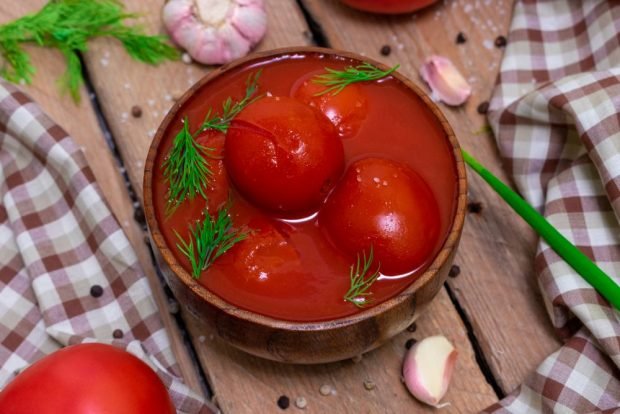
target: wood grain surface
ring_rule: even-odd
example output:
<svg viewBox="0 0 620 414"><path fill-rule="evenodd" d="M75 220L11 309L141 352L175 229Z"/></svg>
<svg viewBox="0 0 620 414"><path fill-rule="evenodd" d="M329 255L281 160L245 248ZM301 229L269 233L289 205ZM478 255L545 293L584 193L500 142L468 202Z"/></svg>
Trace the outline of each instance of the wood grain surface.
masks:
<svg viewBox="0 0 620 414"><path fill-rule="evenodd" d="M503 392L511 392L540 361L558 347L545 311L533 271L536 238L532 231L474 172L469 177L469 197L471 202L481 203L482 211L469 215L456 259L461 269L460 276L448 282L469 319L492 372ZM485 117L477 112L478 104L489 99L499 68L502 50L493 44L497 36L508 34L513 0L483 1L445 1L414 15L391 17L372 15L349 9L335 0L302 0L309 12L321 26L327 40L332 47L352 49L390 64L400 63L403 74L423 85L417 72L427 56L437 54L449 57L473 86L472 96L464 106L455 109L442 104L443 111L453 127L462 146L507 182L492 136L484 132ZM455 39L460 31L468 40L458 45ZM384 45L390 46L390 56L382 56L380 51Z"/></svg>
<svg viewBox="0 0 620 414"><path fill-rule="evenodd" d="M291 398L304 397L308 404L306 411L320 413L375 412L431 412L413 400L400 381L400 367L407 339L443 333L456 344L460 357L446 401L452 404L442 411L467 413L480 410L497 399L475 359L465 325L444 288L418 321L415 333L405 331L383 347L365 355L361 361L311 366L283 365L247 355L216 340L209 332L202 331L190 315L184 315L198 357L224 413L278 412L276 401L283 394ZM513 389L541 360L558 346L549 327L533 273L534 235L484 183L470 174L470 200L482 203L482 212L468 216L456 260L462 273L449 281L450 289L471 326L495 380L505 393ZM485 118L476 112L477 104L489 98L503 52L492 44L498 34L507 34L512 0L441 1L434 7L410 16L384 17L356 12L333 0L300 0L332 46L357 52L390 64L401 63L401 72L418 83L417 69L426 56L435 53L450 57L474 86L473 96L465 106L457 109L442 107L463 146L505 180L491 136L480 132ZM210 69L175 61L155 68L131 61L115 41L101 39L93 43L84 60L98 100L136 192L141 196L143 163L155 129L176 98ZM60 55L36 49L33 60L39 69L35 84L27 89L58 122L86 149L86 155L115 214L123 225L152 282L157 280L140 227L133 221L133 208L114 158L109 152L89 101L85 98L80 106L75 106L68 97L60 98L54 81L64 68ZM311 43L310 31L296 0L265 0L270 21L268 35L260 45L260 50ZM183 372L192 386L198 390L198 381L160 291L156 298L174 339ZM145 3L139 0L124 1L129 10L145 13L142 22L151 32L163 32L159 14L163 1ZM44 0L26 0L0 4L0 23L44 5ZM332 386L335 393L325 397L318 392L322 384ZM454 41L459 30L467 36L467 42L458 46ZM142 117L134 118L130 111L135 104L142 109ZM389 57L379 54L385 44L392 48ZM364 380L374 381L375 389L365 390Z"/></svg>

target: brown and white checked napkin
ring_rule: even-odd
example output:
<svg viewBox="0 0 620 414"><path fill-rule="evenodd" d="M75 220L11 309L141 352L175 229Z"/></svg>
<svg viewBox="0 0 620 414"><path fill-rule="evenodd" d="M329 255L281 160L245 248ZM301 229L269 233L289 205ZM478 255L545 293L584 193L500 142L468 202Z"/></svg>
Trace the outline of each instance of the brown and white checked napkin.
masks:
<svg viewBox="0 0 620 414"><path fill-rule="evenodd" d="M504 163L521 193L546 216L549 221L620 284L620 1L528 0L516 2L509 40L490 107L489 117ZM485 411L500 413L560 412L567 413L615 412L620 409L620 315L545 243L540 241L535 262L539 283L554 327L565 343L559 350L547 358L521 386L506 398Z"/></svg>
<svg viewBox="0 0 620 414"><path fill-rule="evenodd" d="M83 154L73 140L22 92L0 79L0 382L0 388L14 377L20 369L65 345L94 341L114 344L140 357L154 368L167 386L177 410L183 413L209 413L218 411L182 383L166 332L159 317L147 280L126 237L105 203Z"/></svg>

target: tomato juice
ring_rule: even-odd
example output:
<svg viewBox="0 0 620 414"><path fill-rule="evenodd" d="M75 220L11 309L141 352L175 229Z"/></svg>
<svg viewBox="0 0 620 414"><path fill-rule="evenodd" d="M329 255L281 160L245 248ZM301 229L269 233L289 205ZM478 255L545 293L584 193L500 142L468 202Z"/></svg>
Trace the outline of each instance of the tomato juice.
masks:
<svg viewBox="0 0 620 414"><path fill-rule="evenodd" d="M216 157L208 160L222 181L214 182L208 192L218 197L220 206L230 197L230 215L235 228L249 229L249 236L220 257L200 275L198 281L209 290L234 306L278 319L303 322L335 319L357 313L361 309L342 299L350 285L349 275L356 256L334 244L321 225L317 208L295 213L265 209L242 195L223 171L227 151L222 151L221 136L202 138L205 143L218 140ZM438 211L428 218L438 230L438 236L424 247L426 257L418 267L397 275L381 275L371 288L373 305L398 294L423 273L439 251L447 235L455 213L457 190L457 175L452 147L439 121L418 95L396 78L390 76L378 81L357 83L355 95L362 94L363 105L356 105L363 113L341 117L338 122L353 119L355 123L351 128L338 124L334 129L342 143L344 151L344 170L354 162L368 157L383 158L409 167L427 183ZM226 99L240 100L245 94L247 77L260 69L258 93L268 97L293 97L299 85L312 73L323 73L325 67L339 70L362 63L352 59L309 51L253 60L246 64L223 72L202 86L182 106L168 125L158 150L153 171L153 203L157 221L168 246L182 266L191 273L189 261L177 248L176 232L186 239L189 225L204 218L205 209L212 215L217 206L198 195L193 200L184 202L170 215L166 217L167 185L161 167L186 116L192 129L196 130L209 110L220 111ZM341 167L334 167L340 178L345 174ZM266 188L266 194L277 192L279 188ZM229 192L221 189L229 185ZM342 207L355 209L356 205Z"/></svg>

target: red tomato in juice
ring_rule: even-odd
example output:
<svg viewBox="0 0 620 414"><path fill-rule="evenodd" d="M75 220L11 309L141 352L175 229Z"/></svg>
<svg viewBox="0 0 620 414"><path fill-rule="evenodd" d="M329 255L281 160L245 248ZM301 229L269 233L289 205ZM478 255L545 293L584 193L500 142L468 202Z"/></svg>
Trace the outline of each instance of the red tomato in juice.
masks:
<svg viewBox="0 0 620 414"><path fill-rule="evenodd" d="M352 84L335 94L331 93L318 94L326 90L326 86L313 82L313 78L317 75L313 74L294 85L291 92L292 96L307 104L316 108L322 112L334 124L341 138L349 138L355 135L366 118L368 113L368 100L366 95L358 84Z"/></svg>
<svg viewBox="0 0 620 414"><path fill-rule="evenodd" d="M225 164L232 181L242 194L258 206L277 212L288 213L307 214L316 210L343 171L344 167L344 152L342 144L329 120L317 111L295 99L288 97L264 97L246 107L232 122L228 131L225 146Z"/></svg>
<svg viewBox="0 0 620 414"><path fill-rule="evenodd" d="M240 291L251 292L260 296L277 297L285 297L298 286L294 273L301 273L301 265L299 254L293 245L285 238L284 233L276 228L277 223L263 217L256 217L248 225L250 231L247 238L233 247L229 253L232 257L234 269L229 275L233 283Z"/></svg>
<svg viewBox="0 0 620 414"><path fill-rule="evenodd" d="M364 11L386 14L392 14L407 13L415 11L428 6L436 2L438 0L340 0L344 3L351 7Z"/></svg>
<svg viewBox="0 0 620 414"><path fill-rule="evenodd" d="M206 152L204 155L208 163L211 173L207 188L204 190L207 197L206 208L211 215L215 215L217 211L225 205L228 200L230 187L223 159L225 136L223 133L215 130L209 130L199 135L196 139L196 143L206 148Z"/></svg>
<svg viewBox="0 0 620 414"><path fill-rule="evenodd" d="M176 413L164 384L150 367L132 354L110 345L96 344L80 344L61 349L45 357L23 371L0 392L0 413L13 414L145 414L172 414Z"/></svg>
<svg viewBox="0 0 620 414"><path fill-rule="evenodd" d="M380 265L381 272L390 275L402 274L417 269L427 261L439 237L440 221L437 203L427 183L407 165L381 158L365 158L351 164L342 179L329 196L319 214L319 223L335 245L354 257L363 251L368 252L372 245L375 259Z"/></svg>

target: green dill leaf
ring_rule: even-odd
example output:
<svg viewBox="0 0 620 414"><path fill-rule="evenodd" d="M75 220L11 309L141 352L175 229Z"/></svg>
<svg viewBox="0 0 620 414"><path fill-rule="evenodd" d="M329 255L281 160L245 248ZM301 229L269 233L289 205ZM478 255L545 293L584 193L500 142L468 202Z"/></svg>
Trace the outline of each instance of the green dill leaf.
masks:
<svg viewBox="0 0 620 414"><path fill-rule="evenodd" d="M184 120L182 129L177 133L169 153L162 165L164 178L169 184L169 188L167 196L166 215L170 216L175 211L177 207L187 199L192 200L198 194L207 199L205 191L212 176L208 160L204 157L213 158L212 149L199 145L194 139L201 133L211 129L226 133L233 118L245 107L260 97L256 95L260 70L249 75L246 84L245 96L239 101L233 103L233 99L229 97L222 103L222 115L212 115L213 111L209 109L201 126L192 134L187 116Z"/></svg>
<svg viewBox="0 0 620 414"><path fill-rule="evenodd" d="M316 94L318 96L329 93L335 95L342 91L347 86L354 83L378 80L388 76L398 69L400 65L396 65L385 71L383 71L367 62L354 67L350 66L341 71L329 68L325 68L326 73L314 76L313 82L327 87L326 89Z"/></svg>
<svg viewBox="0 0 620 414"><path fill-rule="evenodd" d="M171 149L168 155L162 164L164 179L169 182L165 215L169 216L175 211L177 207L187 199L192 200L199 194L206 199L205 189L212 174L209 164L204 155L208 156L212 150L197 143L190 131L189 122L188 118L185 117L181 131L176 135Z"/></svg>
<svg viewBox="0 0 620 414"><path fill-rule="evenodd" d="M137 60L151 64L157 64L164 60L178 58L179 52L165 41L165 37L146 35L140 26L125 26L124 21L128 19L135 19L137 15L125 12L121 3L114 0L55 0L47 3L39 12L27 15L4 25L0 26L0 54L3 59L0 74L9 81L30 83L35 70L26 51L20 45L24 43L32 43L39 46L58 49L67 59L67 69L60 81L61 86L69 92L75 101L79 101L79 89L83 82L80 58L79 53L86 52L88 40L98 37L110 37L118 39L123 45L130 56Z"/></svg>
<svg viewBox="0 0 620 414"><path fill-rule="evenodd" d="M189 225L189 237L187 241L175 231L178 240L177 247L182 254L188 259L192 268L192 274L194 278L199 278L202 271L206 270L216 259L229 250L236 244L245 239L248 234L244 232L232 228L232 221L229 215L229 204L218 211L217 217L215 219L205 211L205 219L201 222L197 223L193 226Z"/></svg>
<svg viewBox="0 0 620 414"><path fill-rule="evenodd" d="M356 263L351 265L350 270L350 287L344 296L344 300L353 304L360 309L372 302L370 288L380 276L379 269L381 264L378 264L376 270L370 274L370 271L374 261L373 248L371 245L368 257L365 250L362 254L358 253Z"/></svg>

